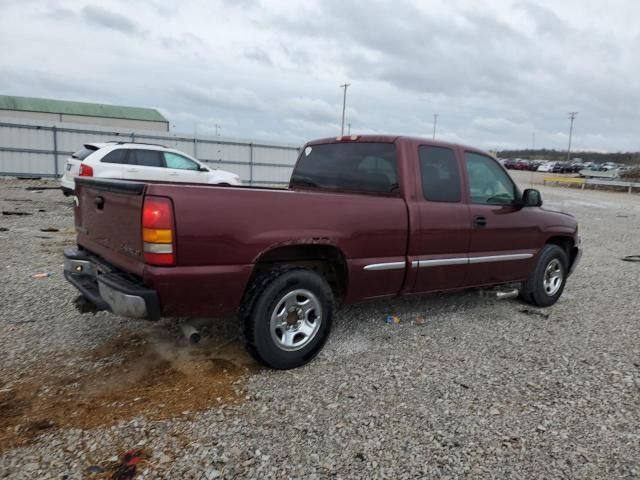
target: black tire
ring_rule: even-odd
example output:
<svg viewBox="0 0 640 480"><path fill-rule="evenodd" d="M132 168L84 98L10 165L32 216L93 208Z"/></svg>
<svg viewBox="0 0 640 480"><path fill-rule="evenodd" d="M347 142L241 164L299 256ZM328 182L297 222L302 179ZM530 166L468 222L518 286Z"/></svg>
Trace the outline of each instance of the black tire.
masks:
<svg viewBox="0 0 640 480"><path fill-rule="evenodd" d="M521 299L532 305L540 307L547 307L555 304L561 295L565 287L568 273L568 260L566 252L559 246L554 244L546 244L539 253L537 262L533 271L527 280L523 282L520 294ZM545 279L548 279L548 273L557 272L555 267L559 267L561 278L557 287L550 286L549 289L545 288ZM550 272L546 271L550 268Z"/></svg>
<svg viewBox="0 0 640 480"><path fill-rule="evenodd" d="M335 305L333 292L324 278L316 272L302 268L282 267L258 277L251 285L243 303L240 315L243 326L245 345L250 354L258 361L274 369L289 369L301 366L312 360L323 347L330 333ZM312 309L308 316L314 316L314 323L319 320L314 335L307 335L308 339L301 347L290 346L298 349L286 351L283 342L285 331L272 328L272 316L277 314L276 309L284 312L286 297L294 298L296 302L303 297L291 296L296 291L307 292L319 311ZM287 323L290 316L296 317L297 313L292 312L287 314ZM298 317L291 320L301 322L306 321ZM295 333L295 324L292 329Z"/></svg>

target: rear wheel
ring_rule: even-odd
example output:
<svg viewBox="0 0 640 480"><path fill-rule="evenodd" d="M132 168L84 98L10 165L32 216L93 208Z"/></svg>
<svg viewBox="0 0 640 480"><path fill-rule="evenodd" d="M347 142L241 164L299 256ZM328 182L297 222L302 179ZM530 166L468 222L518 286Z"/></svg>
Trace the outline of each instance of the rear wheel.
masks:
<svg viewBox="0 0 640 480"><path fill-rule="evenodd" d="M568 262L567 255L563 249L557 245L552 244L548 244L543 247L539 254L537 263L533 271L527 280L523 283L520 296L526 302L536 306L545 307L553 305L561 295L564 289L566 283L568 268Z"/></svg>
<svg viewBox="0 0 640 480"><path fill-rule="evenodd" d="M334 298L331 289L323 277L313 271L299 268L282 268L258 277L253 283L245 301L245 306L241 314L243 323L245 340L248 351L260 362L277 369L289 369L303 365L313 359L323 347L330 332L334 307Z"/></svg>

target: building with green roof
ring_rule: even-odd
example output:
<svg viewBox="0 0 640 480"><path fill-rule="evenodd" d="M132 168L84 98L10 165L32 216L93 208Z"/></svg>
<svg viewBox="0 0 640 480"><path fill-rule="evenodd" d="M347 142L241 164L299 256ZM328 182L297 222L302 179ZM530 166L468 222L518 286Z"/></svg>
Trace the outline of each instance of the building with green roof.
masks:
<svg viewBox="0 0 640 480"><path fill-rule="evenodd" d="M169 122L158 110L150 108L111 105L103 104L50 99L0 95L0 117L18 118L32 120L41 120L59 123L83 124L147 130L169 131Z"/></svg>

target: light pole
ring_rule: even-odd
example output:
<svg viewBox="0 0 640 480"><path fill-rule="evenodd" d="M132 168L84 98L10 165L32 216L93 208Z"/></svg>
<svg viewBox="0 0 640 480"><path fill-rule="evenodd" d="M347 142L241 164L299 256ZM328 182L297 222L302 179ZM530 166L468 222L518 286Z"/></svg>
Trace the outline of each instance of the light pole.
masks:
<svg viewBox="0 0 640 480"><path fill-rule="evenodd" d="M568 145L567 158L567 162L570 162L570 157L572 138L573 125L576 115L580 112L569 112L570 126L569 141Z"/></svg>
<svg viewBox="0 0 640 480"><path fill-rule="evenodd" d="M437 113L433 115L434 119L433 126L433 140L435 140L436 134L437 118L439 117L439 113L438 115Z"/></svg>
<svg viewBox="0 0 640 480"><path fill-rule="evenodd" d="M347 124L348 130L347 128L348 132L347 134L350 135L351 127L351 123L349 123Z"/></svg>
<svg viewBox="0 0 640 480"><path fill-rule="evenodd" d="M341 136L345 135L344 134L345 111L346 107L346 99L347 89L350 85L350 83L345 83L339 86L344 89L343 98L342 116L341 127Z"/></svg>

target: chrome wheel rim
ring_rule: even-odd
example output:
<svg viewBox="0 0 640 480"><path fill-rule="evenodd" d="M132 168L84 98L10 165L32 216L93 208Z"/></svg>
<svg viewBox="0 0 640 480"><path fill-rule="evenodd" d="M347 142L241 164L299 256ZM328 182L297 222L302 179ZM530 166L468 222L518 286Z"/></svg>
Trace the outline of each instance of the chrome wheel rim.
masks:
<svg viewBox="0 0 640 480"><path fill-rule="evenodd" d="M563 267L558 259L552 259L545 269L543 281L543 287L546 295L551 296L555 295L561 287L564 278Z"/></svg>
<svg viewBox="0 0 640 480"><path fill-rule="evenodd" d="M319 330L322 322L322 309L318 298L310 291L303 289L297 289L287 293L278 301L271 316L270 329L272 339L279 348L286 351L295 351L303 348L311 342Z"/></svg>

